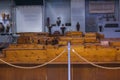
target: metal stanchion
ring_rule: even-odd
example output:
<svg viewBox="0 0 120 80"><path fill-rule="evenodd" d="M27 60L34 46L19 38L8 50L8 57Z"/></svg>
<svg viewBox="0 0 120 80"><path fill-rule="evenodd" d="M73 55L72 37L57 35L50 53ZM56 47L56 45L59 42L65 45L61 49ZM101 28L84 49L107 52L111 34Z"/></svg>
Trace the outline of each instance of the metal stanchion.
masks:
<svg viewBox="0 0 120 80"><path fill-rule="evenodd" d="M70 42L68 42L68 80L71 80L71 67L70 54Z"/></svg>

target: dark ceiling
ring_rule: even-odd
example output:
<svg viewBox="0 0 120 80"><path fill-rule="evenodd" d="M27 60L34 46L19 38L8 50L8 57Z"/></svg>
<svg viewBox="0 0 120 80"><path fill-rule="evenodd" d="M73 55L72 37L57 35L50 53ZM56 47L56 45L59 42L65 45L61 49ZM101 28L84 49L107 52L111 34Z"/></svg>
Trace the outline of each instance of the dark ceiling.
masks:
<svg viewBox="0 0 120 80"><path fill-rule="evenodd" d="M14 0L16 5L43 5L43 0Z"/></svg>

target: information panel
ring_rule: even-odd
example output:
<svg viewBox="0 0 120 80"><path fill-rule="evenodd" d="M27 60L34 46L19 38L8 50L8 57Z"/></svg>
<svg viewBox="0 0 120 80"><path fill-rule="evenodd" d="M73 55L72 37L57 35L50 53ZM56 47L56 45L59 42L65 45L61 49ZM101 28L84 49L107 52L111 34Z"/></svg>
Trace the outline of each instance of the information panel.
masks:
<svg viewBox="0 0 120 80"><path fill-rule="evenodd" d="M89 12L92 13L114 13L115 7L115 1L90 1L89 4Z"/></svg>

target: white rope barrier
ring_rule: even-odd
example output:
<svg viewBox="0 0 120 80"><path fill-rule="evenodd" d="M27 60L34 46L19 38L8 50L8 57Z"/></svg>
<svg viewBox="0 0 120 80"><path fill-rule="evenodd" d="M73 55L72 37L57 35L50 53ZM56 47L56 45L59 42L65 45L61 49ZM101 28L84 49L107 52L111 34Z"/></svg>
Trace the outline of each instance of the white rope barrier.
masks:
<svg viewBox="0 0 120 80"><path fill-rule="evenodd" d="M72 51L72 52L76 54L80 59L92 65L93 66L104 69L110 69L115 70L116 69L120 69L120 67L109 67L101 66L89 61L76 52L73 48Z"/></svg>
<svg viewBox="0 0 120 80"><path fill-rule="evenodd" d="M16 68L25 69L33 69L45 66L50 63L52 62L61 56L66 50L66 49L62 51L58 56L51 60L47 62L40 65L35 66L31 67L27 67L19 66L9 63L1 59L0 60L2 62L8 65Z"/></svg>
<svg viewBox="0 0 120 80"><path fill-rule="evenodd" d="M2 62L8 65L16 68L27 69L33 69L45 66L50 63L52 62L61 56L66 50L66 49L62 51L58 56L51 60L47 62L40 65L35 66L31 67L27 67L19 66L9 63L1 59L0 60ZM73 48L72 51L72 52L76 54L80 59L92 65L93 66L104 69L115 69L113 70L117 69L120 69L120 67L109 67L101 66L89 61L76 52Z"/></svg>

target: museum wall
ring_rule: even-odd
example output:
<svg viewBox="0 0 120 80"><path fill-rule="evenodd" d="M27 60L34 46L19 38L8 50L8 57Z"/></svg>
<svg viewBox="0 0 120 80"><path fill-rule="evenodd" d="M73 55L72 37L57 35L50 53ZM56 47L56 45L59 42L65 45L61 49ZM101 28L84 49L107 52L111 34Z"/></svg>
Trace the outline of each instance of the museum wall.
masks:
<svg viewBox="0 0 120 80"><path fill-rule="evenodd" d="M85 32L85 0L71 0L71 20L72 26L71 26L73 31L76 31L76 25L78 21L80 24L80 30L79 31Z"/></svg>
<svg viewBox="0 0 120 80"><path fill-rule="evenodd" d="M45 0L45 28L46 26L45 31L48 31L46 24L47 18L51 19L50 20L50 25L54 25L52 27L52 33L54 33L54 31L60 31L60 27L61 27L63 23L65 27L66 22L67 23L71 23L71 17L70 4L70 0ZM61 21L61 22L60 26L57 26L56 22L58 17L60 17ZM67 27L69 27L68 25Z"/></svg>
<svg viewBox="0 0 120 80"><path fill-rule="evenodd" d="M107 15L102 13L98 14L95 14L89 13L89 1L91 0L56 0L58 1L54 0L45 0L44 9L45 10L44 13L44 20L43 27L42 31L48 32L48 28L46 26L46 20L49 16L50 20L50 24L53 24L54 26L53 31L52 29L52 33L57 30L60 30L61 33L61 31L60 28L63 23L66 28L66 31L76 31L76 23L79 22L80 24L80 31L85 32L99 32L105 34L105 37L112 37L116 38L114 37L119 37L119 32L120 28L119 26L114 28L115 27L105 28L104 27L106 23L110 23L119 24L120 22L119 23L120 18L119 13L120 15L120 8L119 6L120 0L115 0L115 10L114 15L116 19L116 21L111 20L107 22L105 18L100 21L99 22L99 18L104 17L102 16L106 16ZM0 13L5 12L9 13L11 11L11 7L10 7L12 3L8 0L1 0L0 3ZM61 25L59 27L54 25L56 24L56 21L59 16L61 19ZM15 24L13 28L14 31L11 32L16 32L15 29L16 31L16 26ZM102 25L102 31L100 31L99 26ZM92 21L91 26L89 26L89 21ZM71 23L71 26L70 24L67 26L65 25L66 23ZM14 15L12 16L14 16L13 20L15 20L15 14L16 16L15 12ZM93 0L96 1L101 1L101 0ZM103 0L102 1L106 1L107 0Z"/></svg>
<svg viewBox="0 0 120 80"><path fill-rule="evenodd" d="M95 2L100 1L107 1L105 0L86 0L86 4L85 2L86 7L85 11L86 15L85 13L86 19L85 26L86 32L99 32L105 34L106 39L107 38L114 37L114 38L119 37L119 32L116 30L120 30L119 23L119 0L114 0L116 1L112 0L114 1L114 12L112 13L90 13L89 8L90 8L89 5L90 1L97 1ZM100 31L100 26L102 26L102 28ZM108 26L111 25L113 26ZM116 18L113 18L114 17Z"/></svg>

